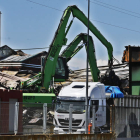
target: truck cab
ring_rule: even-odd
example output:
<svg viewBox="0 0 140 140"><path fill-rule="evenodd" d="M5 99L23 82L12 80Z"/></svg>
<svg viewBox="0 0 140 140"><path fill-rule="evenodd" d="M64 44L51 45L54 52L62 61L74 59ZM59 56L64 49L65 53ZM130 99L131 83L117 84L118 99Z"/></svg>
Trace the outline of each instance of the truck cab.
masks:
<svg viewBox="0 0 140 140"><path fill-rule="evenodd" d="M56 131L59 133L68 133L69 127L69 107L71 103L73 105L72 112L72 133L78 133L80 134L85 132L85 117L86 113L85 109L86 93L86 83L84 82L73 82L73 83L63 88L60 92L58 97L57 98L57 102L55 107L54 124L55 126L54 131ZM89 107L88 112L88 118L89 122L87 123L91 123L92 121L93 110L92 106L94 105L95 119L95 125L96 127L100 127L106 124L106 101L105 88L104 84L103 84L99 82L89 82L88 87L88 103Z"/></svg>

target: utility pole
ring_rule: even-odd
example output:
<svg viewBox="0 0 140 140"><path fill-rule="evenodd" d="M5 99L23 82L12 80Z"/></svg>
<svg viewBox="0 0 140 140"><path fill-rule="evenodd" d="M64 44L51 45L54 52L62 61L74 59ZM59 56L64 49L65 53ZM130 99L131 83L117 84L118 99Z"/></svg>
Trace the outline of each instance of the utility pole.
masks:
<svg viewBox="0 0 140 140"><path fill-rule="evenodd" d="M86 69L86 105L85 103L86 107L86 114L85 125L86 129L85 127L86 134L88 134L88 63L89 49L89 18L90 4L90 0L88 0L88 25L87 32L88 36L87 37L87 56Z"/></svg>
<svg viewBox="0 0 140 140"><path fill-rule="evenodd" d="M1 46L1 14L2 14L0 10L0 48Z"/></svg>

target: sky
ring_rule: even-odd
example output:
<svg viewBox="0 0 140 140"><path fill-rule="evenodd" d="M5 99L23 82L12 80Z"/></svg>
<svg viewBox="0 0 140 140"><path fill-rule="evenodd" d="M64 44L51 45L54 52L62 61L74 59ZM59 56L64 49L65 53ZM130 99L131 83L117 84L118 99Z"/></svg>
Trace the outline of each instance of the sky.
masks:
<svg viewBox="0 0 140 140"><path fill-rule="evenodd" d="M38 53L42 51L48 51L48 48L51 43L58 26L64 10L68 7L66 6L74 5L78 6L79 9L83 11L85 15L88 15L88 0L72 0L68 1L64 0L0 0L0 11L2 12L1 19L1 46L7 45L13 49L18 49L41 48L45 49L23 50L26 54L34 54ZM132 1L132 0L96 0L90 0L90 20L108 41L112 44L113 48L113 56L121 62L121 61L125 47L129 45L134 46L140 46L140 12L139 8L140 2L139 0ZM97 65L106 65L108 61L108 56L106 47L90 32L90 35L93 37L97 62ZM86 52L84 48L76 54L68 64L71 69L79 69L86 68ZM82 24L79 20L75 18L73 23L67 36L68 40L67 44L69 44L78 34L83 33L87 33L87 27ZM63 46L62 49L63 50L67 46Z"/></svg>

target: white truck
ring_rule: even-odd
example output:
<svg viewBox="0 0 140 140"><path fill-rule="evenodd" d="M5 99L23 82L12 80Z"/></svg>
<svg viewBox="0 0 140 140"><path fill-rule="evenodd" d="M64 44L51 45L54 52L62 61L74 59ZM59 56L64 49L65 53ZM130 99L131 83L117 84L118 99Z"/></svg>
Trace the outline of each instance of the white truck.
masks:
<svg viewBox="0 0 140 140"><path fill-rule="evenodd" d="M84 133L85 131L85 107L86 87L86 83L84 82L74 82L69 85L63 88L60 92L58 97L57 98L57 102L55 108L54 122L53 122L55 126L54 131L58 133L68 133L69 127L69 105L72 104L73 104L72 123L72 133ZM106 123L106 119L107 113L106 108L107 104L106 103L107 97L107 93L105 91L105 85L99 82L89 82L88 85L88 101L90 108L89 106L88 113L88 118L89 122L88 123L92 122L92 118L93 112L92 114L93 108L90 106L94 105L95 107L94 111L95 113L95 123L94 121L95 127L100 127L105 125ZM109 98L111 96L109 95L108 95Z"/></svg>

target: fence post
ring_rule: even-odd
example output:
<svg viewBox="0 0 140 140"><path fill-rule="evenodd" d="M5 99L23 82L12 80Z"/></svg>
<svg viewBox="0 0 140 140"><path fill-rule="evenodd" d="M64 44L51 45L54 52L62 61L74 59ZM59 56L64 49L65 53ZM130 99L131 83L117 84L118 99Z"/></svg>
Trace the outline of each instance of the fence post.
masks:
<svg viewBox="0 0 140 140"><path fill-rule="evenodd" d="M93 105L92 108L92 132L94 135L95 131L95 105Z"/></svg>
<svg viewBox="0 0 140 140"><path fill-rule="evenodd" d="M43 106L43 133L45 134L46 133L46 129L47 119L47 103L44 103Z"/></svg>
<svg viewBox="0 0 140 140"><path fill-rule="evenodd" d="M69 109L69 133L72 133L72 112L73 104L70 104Z"/></svg>
<svg viewBox="0 0 140 140"><path fill-rule="evenodd" d="M139 117L140 119L139 114L139 99L137 99L136 105L138 112L138 127L140 124L139 119L140 121Z"/></svg>
<svg viewBox="0 0 140 140"><path fill-rule="evenodd" d="M114 128L112 127L112 121L113 121L113 106L112 105L110 105L110 132L114 131L112 129ZM115 121L115 120L114 120ZM114 123L115 123L115 122Z"/></svg>
<svg viewBox="0 0 140 140"><path fill-rule="evenodd" d="M15 105L15 109L14 122L14 134L16 135L18 131L18 122L19 108L19 102L16 102Z"/></svg>
<svg viewBox="0 0 140 140"><path fill-rule="evenodd" d="M131 99L129 101L129 98L127 98L128 103L127 101L126 106L126 138L131 138L131 132L129 124L129 116L128 115L131 110ZM127 105L129 105L130 103L130 106Z"/></svg>

